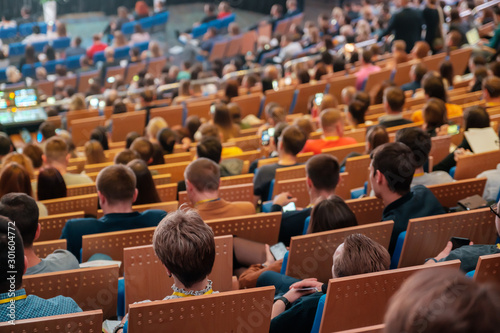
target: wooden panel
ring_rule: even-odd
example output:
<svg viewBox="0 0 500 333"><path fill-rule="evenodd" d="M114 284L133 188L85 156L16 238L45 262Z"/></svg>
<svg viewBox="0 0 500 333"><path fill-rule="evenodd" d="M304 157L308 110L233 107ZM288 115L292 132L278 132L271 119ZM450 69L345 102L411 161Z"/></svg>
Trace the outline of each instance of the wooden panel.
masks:
<svg viewBox="0 0 500 333"><path fill-rule="evenodd" d="M241 175L233 176L221 177L220 182L220 187L223 187L235 185L239 185L253 183L254 174L243 174Z"/></svg>
<svg viewBox="0 0 500 333"><path fill-rule="evenodd" d="M228 140L228 143L234 143L234 145L240 148L245 152L249 151L253 151L255 155L254 159L262 157L262 152L256 152L256 150L260 149L260 137L256 135L251 135L253 136L240 137L236 138L232 138ZM236 157L231 157L234 158Z"/></svg>
<svg viewBox="0 0 500 333"><path fill-rule="evenodd" d="M132 82L133 78L133 77L146 68L146 63L144 62L141 62L137 63L129 63L126 70L125 82Z"/></svg>
<svg viewBox="0 0 500 333"><path fill-rule="evenodd" d="M184 180L184 172L186 168L189 164L191 162L182 162L178 163L166 164L161 165L151 166L149 168L151 172L156 171L160 174L170 174L171 176L171 182L175 182L176 183L180 181L180 180Z"/></svg>
<svg viewBox="0 0 500 333"><path fill-rule="evenodd" d="M330 279L319 333L333 332L379 324L383 323L385 312L388 306L390 298L394 295L403 283L413 274L422 270L435 269L439 269L443 267L459 269L460 262L458 260L427 266L418 266L409 268L385 271L340 278Z"/></svg>
<svg viewBox="0 0 500 333"><path fill-rule="evenodd" d="M85 173L90 174L90 173L99 172L106 167L110 166L114 164L113 162L106 162L104 163L88 164L84 166Z"/></svg>
<svg viewBox="0 0 500 333"><path fill-rule="evenodd" d="M93 184L75 185L67 186L67 195L68 197L84 195L97 193L96 183L91 183Z"/></svg>
<svg viewBox="0 0 500 333"><path fill-rule="evenodd" d="M290 243L290 249L286 271L286 275L300 279L311 278L313 277L326 284L332 277L332 273L333 255L338 247L348 235L360 233L383 245L386 249L388 248L394 223L393 221L381 222L329 231L311 234L292 237Z"/></svg>
<svg viewBox="0 0 500 333"><path fill-rule="evenodd" d="M452 136L446 135L442 136L439 136L433 137L431 141L432 143L431 152L430 150L429 156L432 156L434 159L434 163L436 164L440 162L450 153L451 137Z"/></svg>
<svg viewBox="0 0 500 333"><path fill-rule="evenodd" d="M473 178L474 179L469 179L457 181L452 183L436 185L427 186L433 193L439 201L443 207L451 208L457 206L459 200L464 199L470 196L477 195L482 196L486 182L486 178L477 179Z"/></svg>
<svg viewBox="0 0 500 333"><path fill-rule="evenodd" d="M298 178L302 178L306 177L306 174L305 165L301 165L297 166L293 166L284 168L282 168L276 170L275 179L276 182L284 180L286 180Z"/></svg>
<svg viewBox="0 0 500 333"><path fill-rule="evenodd" d="M150 119L156 117L160 117L164 119L170 127L177 126L183 126L183 114L184 110L182 105L176 105L174 106L170 106L164 107L154 108L150 110Z"/></svg>
<svg viewBox="0 0 500 333"><path fill-rule="evenodd" d="M365 153L366 145L363 141L362 143L358 143L354 144L331 148L323 149L322 152L323 153L329 154L335 157L336 157L339 162L339 163L343 161L349 153L353 152L357 152L357 153L361 154Z"/></svg>
<svg viewBox="0 0 500 333"><path fill-rule="evenodd" d="M179 153L164 155L165 164L179 163L184 162L189 162L193 161L195 154L194 150L193 152Z"/></svg>
<svg viewBox="0 0 500 333"><path fill-rule="evenodd" d="M324 93L326 88L327 82L325 81L318 81L315 83L310 83L302 84L297 87L298 92L297 99L294 109L291 113L308 113L309 108L308 107L308 102L313 98L316 93Z"/></svg>
<svg viewBox="0 0 500 333"><path fill-rule="evenodd" d="M63 250L67 249L67 243L66 239L55 239L57 240L42 241L38 242L34 242L33 247L35 253L38 257L43 258L47 257L50 254L59 249L63 249Z"/></svg>
<svg viewBox="0 0 500 333"><path fill-rule="evenodd" d="M237 332L241 331L268 332L270 327L271 312L274 295L274 287L263 287L210 295L131 305L129 315L129 333L181 332Z"/></svg>
<svg viewBox="0 0 500 333"><path fill-rule="evenodd" d="M169 174L158 174L160 175L155 175L153 176L153 180L155 184L155 186L158 186L168 184L171 182L171 175Z"/></svg>
<svg viewBox="0 0 500 333"><path fill-rule="evenodd" d="M467 67L470 56L472 52L472 48L466 48L462 49L456 50L450 53L450 61L453 65L454 69L454 74L457 75L462 75L464 74Z"/></svg>
<svg viewBox="0 0 500 333"><path fill-rule="evenodd" d="M113 142L120 141L125 141L127 134L134 131L140 134L142 134L144 131L146 119L146 111L135 111L121 114L116 114L111 117L113 123L112 128L111 139Z"/></svg>
<svg viewBox="0 0 500 333"><path fill-rule="evenodd" d="M296 178L298 179L282 180L284 181L275 182L273 191L273 195L278 194L285 192L289 192L293 197L297 198L296 205L297 208L304 208L308 206L310 202L310 199L308 191L306 182L306 178Z"/></svg>
<svg viewBox="0 0 500 333"><path fill-rule="evenodd" d="M78 211L83 211L87 214L92 215L96 215L97 209L97 205L98 201L97 194L91 194L87 195L83 195L64 198L39 201L45 205L50 215L60 214Z"/></svg>
<svg viewBox="0 0 500 333"><path fill-rule="evenodd" d="M411 67L414 65L410 62L406 62L404 63L398 64L396 65L395 74L393 80L394 83L399 87L404 84L411 82L410 73Z"/></svg>
<svg viewBox="0 0 500 333"><path fill-rule="evenodd" d="M23 279L23 285L28 295L33 294L46 299L61 295L72 298L80 307L83 311L103 309L103 319L108 319L116 315L118 287L118 266L105 266L103 267L83 268L58 272L24 276Z"/></svg>
<svg viewBox="0 0 500 333"><path fill-rule="evenodd" d="M264 93L266 98L264 104L264 108L270 103L274 102L277 103L284 108L286 114L288 114L293 98L295 91L295 87L283 87L277 91L269 90ZM266 119L267 116L263 110L261 115L261 119Z"/></svg>
<svg viewBox="0 0 500 333"><path fill-rule="evenodd" d="M369 74L364 88L364 91L369 93L374 88L378 85L380 85L383 81L390 80L391 72L392 74L392 69L383 69L379 71Z"/></svg>
<svg viewBox="0 0 500 333"><path fill-rule="evenodd" d="M495 254L480 256L474 275L474 280L480 283L490 282L500 284L500 252L499 254Z"/></svg>
<svg viewBox="0 0 500 333"><path fill-rule="evenodd" d="M374 197L363 198L350 200L347 200L346 203L349 207L355 214L359 225L361 225L381 221L384 207L383 201L381 199Z"/></svg>
<svg viewBox="0 0 500 333"><path fill-rule="evenodd" d="M41 226L40 237L35 241L39 242L51 240L57 240L61 237L62 230L67 220L71 219L80 218L84 218L84 211L80 211L78 212L74 212L62 214L52 215L45 217L39 217L39 223Z"/></svg>
<svg viewBox="0 0 500 333"><path fill-rule="evenodd" d="M251 114L257 117L260 109L261 104L262 94L258 93L254 93L256 94L251 94L247 95L239 96L232 99L231 102L236 104L240 107L241 113L241 119L242 119Z"/></svg>
<svg viewBox="0 0 500 333"><path fill-rule="evenodd" d="M173 184L168 184L156 186L156 189L160 198L162 202L169 202L176 201L177 197L177 184L175 183Z"/></svg>
<svg viewBox="0 0 500 333"><path fill-rule="evenodd" d="M125 285L126 305L149 299L150 300L161 299L172 293L171 287L174 282L173 278L168 276L165 267L161 262L154 252L153 245L149 244L144 246L130 247L124 249L123 257L125 270ZM232 290L233 250L233 237L229 235L215 237L215 246L216 254L213 268L209 277L213 282L213 290L220 291L228 291Z"/></svg>
<svg viewBox="0 0 500 333"><path fill-rule="evenodd" d="M132 210L134 211L141 212L152 209L158 210L162 210L168 213L177 210L178 206L179 206L177 201L174 201L170 202L164 202L149 204L140 205L132 206ZM105 215L104 214L101 208L97 213L97 217L98 219Z"/></svg>
<svg viewBox="0 0 500 333"><path fill-rule="evenodd" d="M439 71L440 64L444 61L446 57L446 53L442 53L434 55L425 57L421 60L426 67L428 72L429 71ZM459 73L455 71L456 75L460 75L462 74L457 74Z"/></svg>
<svg viewBox="0 0 500 333"><path fill-rule="evenodd" d="M474 178L480 173L487 170L491 170L496 169L496 165L500 163L500 151L493 151L489 152L471 155L460 156L457 161L455 174L454 178L458 180L463 179Z"/></svg>
<svg viewBox="0 0 500 333"><path fill-rule="evenodd" d="M148 72L152 74L154 78L159 78L163 69L164 68L167 61L166 57L158 57L160 58L155 58L150 60L148 64Z"/></svg>
<svg viewBox="0 0 500 333"><path fill-rule="evenodd" d="M86 142L90 140L91 133L96 127L105 125L105 117L103 116L101 117L92 117L83 119L73 120L71 132L72 136L73 143L77 146L84 146Z"/></svg>
<svg viewBox="0 0 500 333"><path fill-rule="evenodd" d="M46 317L42 317L15 321L15 325L13 325L8 322L0 323L0 331L7 333L32 332L44 332L59 333L74 332L81 333L85 332L92 333L98 333L102 331L102 327L103 315L102 310L95 310L69 314Z"/></svg>
<svg viewBox="0 0 500 333"><path fill-rule="evenodd" d="M65 116L68 130L71 130L73 123L74 120L78 120L97 117L99 116L99 111L97 110L79 110L75 111L68 111Z"/></svg>
<svg viewBox="0 0 500 333"><path fill-rule="evenodd" d="M380 325L367 326L367 327L360 328L338 332L339 333L383 333L385 325L384 324L380 324Z"/></svg>
<svg viewBox="0 0 500 333"><path fill-rule="evenodd" d="M434 257L439 254L452 236L468 238L476 244L493 244L496 238L495 215L491 213L489 208L484 208L471 211L466 211L422 218L412 219L409 222L402 250L398 267L407 267L422 264L426 258Z"/></svg>
<svg viewBox="0 0 500 333"><path fill-rule="evenodd" d="M109 89L112 87L113 83L109 82L107 79L111 77L115 77L120 76L121 78L125 78L125 67L116 66L114 67L108 67L106 70L105 77L106 79L104 83L104 88ZM127 82L132 82L130 81L124 81Z"/></svg>
<svg viewBox="0 0 500 333"><path fill-rule="evenodd" d="M219 189L219 197L227 201L233 202L238 201L244 201L253 202L253 183L247 184L234 185L221 187ZM186 204L189 206L192 206L187 196L187 191L183 191L179 193L179 205Z"/></svg>
<svg viewBox="0 0 500 333"><path fill-rule="evenodd" d="M215 60L224 58L224 55L226 51L229 42L228 40L224 40L219 42L214 43L212 48L210 52L209 59L207 59L211 62L215 61Z"/></svg>
<svg viewBox="0 0 500 333"><path fill-rule="evenodd" d="M355 87L356 83L356 75L347 75L349 76L345 76L335 77L329 80L330 87L329 88L329 94L333 95L337 100L337 101L341 102L342 100L341 95L341 91L346 87L350 86Z"/></svg>
<svg viewBox="0 0 500 333"><path fill-rule="evenodd" d="M351 184L352 188L364 187L365 182L369 180L369 167L371 160L369 155L363 155L363 156L348 158L345 165L345 171L351 175Z"/></svg>

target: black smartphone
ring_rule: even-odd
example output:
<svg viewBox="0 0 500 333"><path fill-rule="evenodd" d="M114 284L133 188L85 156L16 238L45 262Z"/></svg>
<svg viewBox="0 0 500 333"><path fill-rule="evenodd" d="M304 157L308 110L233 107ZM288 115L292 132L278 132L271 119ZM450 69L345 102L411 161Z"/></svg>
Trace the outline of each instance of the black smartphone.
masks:
<svg viewBox="0 0 500 333"><path fill-rule="evenodd" d="M452 242L453 246L452 245L452 250L454 250L463 246L471 244L470 243L470 239L466 238L456 237L451 237L450 241Z"/></svg>
<svg viewBox="0 0 500 333"><path fill-rule="evenodd" d="M271 253L275 259L276 260L280 260L284 258L285 254L287 251L286 246L284 245L285 244L281 242L271 246L270 249Z"/></svg>

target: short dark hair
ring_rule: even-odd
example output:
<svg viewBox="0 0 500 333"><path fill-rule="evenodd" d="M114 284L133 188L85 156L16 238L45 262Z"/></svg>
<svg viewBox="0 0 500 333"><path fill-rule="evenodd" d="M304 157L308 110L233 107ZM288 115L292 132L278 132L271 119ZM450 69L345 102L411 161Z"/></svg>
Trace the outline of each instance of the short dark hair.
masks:
<svg viewBox="0 0 500 333"><path fill-rule="evenodd" d="M14 223L4 216L0 216L0 264L2 268L0 271L0 293L8 293L12 288L12 283L14 283L16 290L22 287L22 279L25 268L23 240L21 235ZM13 274L15 278L14 281L8 280ZM8 255L13 252L16 257L12 258ZM17 273L7 273L10 271L14 271ZM10 267L10 269L6 269L6 267Z"/></svg>
<svg viewBox="0 0 500 333"><path fill-rule="evenodd" d="M135 194L136 184L136 177L133 171L127 166L120 164L116 164L107 167L100 171L96 180L96 186L98 191L112 204L118 203L119 202L132 201Z"/></svg>
<svg viewBox="0 0 500 333"><path fill-rule="evenodd" d="M376 148L370 155L371 156L374 175L378 169L383 174L387 181L389 189L393 192L403 195L409 192L415 170L415 166L411 162L412 156L412 152L409 147L402 143L398 142L384 144Z"/></svg>
<svg viewBox="0 0 500 333"><path fill-rule="evenodd" d="M40 168L43 164L43 158L42 160L43 150L37 145L32 144L28 144L24 147L23 151L23 155L25 155L31 159L34 168Z"/></svg>
<svg viewBox="0 0 500 333"><path fill-rule="evenodd" d="M361 57L365 63L371 63L373 55L371 51L367 49L366 49L361 52Z"/></svg>
<svg viewBox="0 0 500 333"><path fill-rule="evenodd" d="M423 62L420 62L414 65L414 67L415 81L420 82L421 82L424 76L427 72L427 68Z"/></svg>
<svg viewBox="0 0 500 333"><path fill-rule="evenodd" d="M422 81L422 86L424 90L424 93L430 97L434 97L443 100L445 103L447 100L447 96L445 88L441 77L433 75L433 73L429 71L424 77Z"/></svg>
<svg viewBox="0 0 500 333"><path fill-rule="evenodd" d="M134 131L130 132L129 132L126 137L126 148L129 149L134 141L141 136L140 134Z"/></svg>
<svg viewBox="0 0 500 333"><path fill-rule="evenodd" d="M146 163L149 163L153 155L153 148L154 150L152 143L144 137L140 137L135 139L130 147L130 149L136 151Z"/></svg>
<svg viewBox="0 0 500 333"><path fill-rule="evenodd" d="M432 144L430 135L421 128L414 127L412 128L408 128L400 129L396 134L396 141L404 144L410 148L412 152L413 157L410 161L415 165L415 169L423 166L427 163Z"/></svg>
<svg viewBox="0 0 500 333"><path fill-rule="evenodd" d="M398 87L389 87L384 90L384 97L392 111L402 111L403 107L405 103L405 95L402 89Z"/></svg>
<svg viewBox="0 0 500 333"><path fill-rule="evenodd" d="M146 204L157 203L161 201L157 191L155 185L154 181L146 163L140 159L135 159L128 163L127 165L134 173L136 177L136 186L138 193L136 200L134 203L136 205L141 205Z"/></svg>
<svg viewBox="0 0 500 333"><path fill-rule="evenodd" d="M209 159L205 158L198 158L198 159L190 163L187 167L185 171L185 179L191 183L197 190L201 192L210 191L214 191L218 190L220 182L220 168L218 164Z"/></svg>
<svg viewBox="0 0 500 333"><path fill-rule="evenodd" d="M222 144L218 138L211 136L206 136L208 137L203 137L196 147L197 153L198 158L206 158L218 164L220 162L222 153Z"/></svg>
<svg viewBox="0 0 500 333"><path fill-rule="evenodd" d="M447 113L446 104L442 100L435 98L430 98L425 105L423 109L423 113L424 121L427 125L427 129L430 130L440 127L448 122L447 117Z"/></svg>
<svg viewBox="0 0 500 333"><path fill-rule="evenodd" d="M67 195L67 188L64 179L60 173L56 168L52 167L48 167L41 170L38 176L37 188L37 192L38 200L47 200L66 197Z"/></svg>
<svg viewBox="0 0 500 333"><path fill-rule="evenodd" d="M357 124L364 124L365 122L365 114L368 109L367 105L361 101L359 100L354 100L349 104L348 109L349 113Z"/></svg>
<svg viewBox="0 0 500 333"><path fill-rule="evenodd" d="M176 140L177 137L175 132L169 128L164 128L159 131L157 135L157 139L160 144L160 145L164 152L168 154L172 154L173 153Z"/></svg>
<svg viewBox="0 0 500 333"><path fill-rule="evenodd" d="M136 151L129 149L124 149L114 157L114 164L122 164L126 165L127 164L131 161L135 159L140 158L140 156Z"/></svg>
<svg viewBox="0 0 500 333"><path fill-rule="evenodd" d="M293 125L289 126L282 132L281 137L282 142L284 151L289 154L296 156L303 148L306 142L307 138L305 134L297 126Z"/></svg>
<svg viewBox="0 0 500 333"><path fill-rule="evenodd" d="M310 178L315 188L321 190L334 191L339 181L339 173L340 169L339 164L336 158L330 155L326 154L320 154L314 156L310 158L306 164L306 169L307 177Z"/></svg>
<svg viewBox="0 0 500 333"><path fill-rule="evenodd" d="M317 203L313 208L307 233L314 233L339 229L349 227L357 226L358 223L355 215L343 199L335 195L333 195L328 198Z"/></svg>
<svg viewBox="0 0 500 333"><path fill-rule="evenodd" d="M465 131L471 128L485 128L490 126L490 118L488 113L484 107L480 106L472 106L465 109L463 114L465 126Z"/></svg>
<svg viewBox="0 0 500 333"><path fill-rule="evenodd" d="M35 200L29 195L22 193L7 193L0 200L0 215L4 216L15 222L16 226L19 230L21 234L24 246L24 247L28 248L32 246L34 241L36 232L38 227L39 209Z"/></svg>
<svg viewBox="0 0 500 333"><path fill-rule="evenodd" d="M153 247L156 254L166 268L188 289L195 284L202 281L211 273L216 256L214 234L211 228L205 223L197 212L193 210L177 210L176 212L170 213L158 224L153 236Z"/></svg>
<svg viewBox="0 0 500 333"><path fill-rule="evenodd" d="M56 128L52 123L48 122L44 122L39 126L39 130L45 140L46 140L56 135Z"/></svg>
<svg viewBox="0 0 500 333"><path fill-rule="evenodd" d="M483 89L485 89L492 98L496 98L500 97L500 78L499 78L495 76L489 76L484 79L482 83Z"/></svg>
<svg viewBox="0 0 500 333"><path fill-rule="evenodd" d="M366 139L369 144L371 150L367 153L371 153L372 150L384 144L389 142L389 136L386 127L381 125L376 125L367 129L366 135Z"/></svg>
<svg viewBox="0 0 500 333"><path fill-rule="evenodd" d="M10 139L8 135L3 132L0 132L0 156L4 156L8 154L11 150L12 144Z"/></svg>

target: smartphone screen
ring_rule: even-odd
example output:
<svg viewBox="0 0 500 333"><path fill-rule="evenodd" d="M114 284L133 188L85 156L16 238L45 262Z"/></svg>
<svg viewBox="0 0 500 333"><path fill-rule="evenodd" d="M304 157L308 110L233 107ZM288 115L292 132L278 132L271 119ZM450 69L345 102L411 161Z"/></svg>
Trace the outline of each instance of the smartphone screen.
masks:
<svg viewBox="0 0 500 333"><path fill-rule="evenodd" d="M42 142L43 138L42 134L43 133L39 132L37 134L37 142L40 143Z"/></svg>
<svg viewBox="0 0 500 333"><path fill-rule="evenodd" d="M318 106L320 106L322 102L324 93L318 93L316 94L315 95L315 104Z"/></svg>
<svg viewBox="0 0 500 333"><path fill-rule="evenodd" d="M470 243L470 239L466 238L458 237L451 237L450 241L451 241L453 245L452 250L454 250L463 246L469 245Z"/></svg>
<svg viewBox="0 0 500 333"><path fill-rule="evenodd" d="M262 146L268 146L270 142L270 136L268 132L268 130L263 130L261 140Z"/></svg>
<svg viewBox="0 0 500 333"><path fill-rule="evenodd" d="M283 207L283 212L294 211L296 210L296 207L294 202L290 202L290 203Z"/></svg>
<svg viewBox="0 0 500 333"><path fill-rule="evenodd" d="M268 128L267 130L269 137L274 137L275 133L275 129L273 128Z"/></svg>
<svg viewBox="0 0 500 333"><path fill-rule="evenodd" d="M448 128L448 134L450 135L454 135L459 133L460 131L460 126L459 126L455 124L456 125L449 125Z"/></svg>
<svg viewBox="0 0 500 333"><path fill-rule="evenodd" d="M279 260L283 259L287 251L286 247L285 247L284 243L280 242L270 247L271 254L272 254L275 259L275 260Z"/></svg>
<svg viewBox="0 0 500 333"><path fill-rule="evenodd" d="M279 86L278 85L278 81L274 80L272 83L273 88L274 90L278 90Z"/></svg>
<svg viewBox="0 0 500 333"><path fill-rule="evenodd" d="M22 140L26 143L31 143L32 141L31 135L27 129L23 128L20 132Z"/></svg>

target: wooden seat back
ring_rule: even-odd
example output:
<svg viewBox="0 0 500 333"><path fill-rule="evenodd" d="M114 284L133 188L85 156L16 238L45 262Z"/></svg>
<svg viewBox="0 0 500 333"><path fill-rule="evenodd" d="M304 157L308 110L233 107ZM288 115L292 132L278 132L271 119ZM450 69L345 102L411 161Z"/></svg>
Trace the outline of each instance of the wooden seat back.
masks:
<svg viewBox="0 0 500 333"><path fill-rule="evenodd" d="M99 77L100 73L99 69L95 71L87 72L79 74L78 79L78 92L82 93L86 93L89 89L93 80L97 80Z"/></svg>
<svg viewBox="0 0 500 333"><path fill-rule="evenodd" d="M383 333L385 326L384 324L379 324L381 325L375 325L363 327L362 328L352 329L347 330L338 332L336 333Z"/></svg>
<svg viewBox="0 0 500 333"><path fill-rule="evenodd" d="M346 203L356 216L357 221L359 225L362 225L375 222L378 222L382 220L382 218L384 207L383 201L381 199L374 197L367 197L365 198L347 200Z"/></svg>
<svg viewBox="0 0 500 333"><path fill-rule="evenodd" d="M390 79L392 71L393 70L389 68L387 69L381 69L380 71L369 74L365 84L364 89L365 92L369 92L378 85L383 82Z"/></svg>
<svg viewBox="0 0 500 333"><path fill-rule="evenodd" d="M465 48L461 49L455 50L450 53L450 61L453 65L454 69L454 74L457 75L462 75L465 73L466 67L467 69L469 59L472 53L472 48Z"/></svg>
<svg viewBox="0 0 500 333"><path fill-rule="evenodd" d="M408 268L384 271L339 278L330 280L328 285L327 294L319 333L334 332L379 324L383 323L385 313L389 303L390 299L407 279L413 274L422 270L430 270L444 268L459 269L460 261L456 260L429 266L417 266Z"/></svg>
<svg viewBox="0 0 500 333"><path fill-rule="evenodd" d="M292 113L307 113L308 109L308 104L310 100L314 97L316 93L324 93L327 85L327 81L318 81L315 83L307 83L299 85L297 88L298 91L297 98L294 109L293 108Z"/></svg>
<svg viewBox="0 0 500 333"><path fill-rule="evenodd" d="M276 91L272 90L265 91L265 98L264 107L263 111L261 115L261 119L266 119L267 117L264 111L267 105L272 102L277 103L283 107L285 111L285 114L288 114L293 98L295 91L295 87L292 86L288 87L283 87Z"/></svg>
<svg viewBox="0 0 500 333"><path fill-rule="evenodd" d="M369 155L363 155L357 157L347 158L345 166L345 171L351 175L352 175L351 180L351 186L354 188L363 187L365 182L369 180L369 167L371 160Z"/></svg>
<svg viewBox="0 0 500 333"><path fill-rule="evenodd" d="M484 171L489 170L495 169L500 162L500 151L492 151L488 152L470 155L459 156L456 164L456 168L454 176L454 179L460 180L463 179L474 178L480 173Z"/></svg>
<svg viewBox="0 0 500 333"><path fill-rule="evenodd" d="M389 244L394 223L393 221L381 222L329 231L297 236L291 238L289 255L286 270L286 275L300 279L311 278L313 277L324 283L328 282L332 277L332 271L333 255L340 244L342 244L345 238L350 235L359 233L364 235L381 244L387 249Z"/></svg>
<svg viewBox="0 0 500 333"><path fill-rule="evenodd" d="M7 333L30 332L50 332L54 333L75 332L100 332L102 329L103 314L102 310L93 310L69 314L34 318L22 320L16 320L14 325L8 322L0 323L0 331Z"/></svg>
<svg viewBox="0 0 500 333"><path fill-rule="evenodd" d="M257 39L258 38L257 33L255 30L250 30L245 33L244 33L242 38L243 38L241 46L241 51L240 49L241 54L245 54L248 52L252 52L252 54L255 50Z"/></svg>
<svg viewBox="0 0 500 333"><path fill-rule="evenodd" d="M262 332L268 332L270 327L271 312L274 295L274 287L265 287L219 293L203 296L193 297L130 305L128 328L130 333L183 332L241 332L245 331ZM164 319L165 314L169 314L169 320Z"/></svg>
<svg viewBox="0 0 500 333"><path fill-rule="evenodd" d="M208 60L211 62L218 59L223 59L227 49L229 42L229 40L223 40L216 43L214 43L209 56Z"/></svg>
<svg viewBox="0 0 500 333"><path fill-rule="evenodd" d="M59 249L66 250L67 248L67 243L66 239L56 239L52 240L42 241L38 242L38 241L33 243L33 249L36 255L41 258L45 258L46 257L50 254Z"/></svg>
<svg viewBox="0 0 500 333"><path fill-rule="evenodd" d="M113 162L105 162L103 163L89 164L85 165L84 169L86 174L90 173L99 172L106 167L110 166L114 164Z"/></svg>
<svg viewBox="0 0 500 333"><path fill-rule="evenodd" d="M398 267L407 267L424 263L425 259L434 257L440 253L451 237L461 237L468 238L476 244L493 244L496 238L495 215L491 213L489 207L480 209L414 219L410 220L407 228L406 235L402 249Z"/></svg>
<svg viewBox="0 0 500 333"><path fill-rule="evenodd" d="M233 143L235 147L236 146L240 148L245 152L254 151L254 155L250 158L254 159L262 157L262 152L256 152L260 147L260 137L256 135L251 135L251 136L232 138L228 140L228 143Z"/></svg>
<svg viewBox="0 0 500 333"><path fill-rule="evenodd" d="M195 156L195 152L187 152L183 153L179 153L171 154L164 155L165 164L179 163L182 162L191 162Z"/></svg>
<svg viewBox="0 0 500 333"><path fill-rule="evenodd" d="M158 174L160 175L155 175L153 176L153 180L155 184L155 186L165 185L166 184L170 184L171 182L171 174Z"/></svg>
<svg viewBox="0 0 500 333"><path fill-rule="evenodd" d="M73 123L73 121L82 119L98 117L99 115L99 111L97 110L77 110L73 111L68 111L65 116L68 130L71 130Z"/></svg>
<svg viewBox="0 0 500 333"><path fill-rule="evenodd" d="M220 182L221 180L220 186L223 187L229 186L236 185L248 184L253 183L253 179L254 175L252 174L241 174L243 175L229 176L225 177L221 177Z"/></svg>
<svg viewBox="0 0 500 333"><path fill-rule="evenodd" d="M240 54L241 47L242 45L243 37L244 36L240 35L238 36L232 37L229 41L224 57L226 58L230 58L234 57L239 54Z"/></svg>
<svg viewBox="0 0 500 333"><path fill-rule="evenodd" d="M363 141L362 143L359 143L337 147L332 148L322 149L322 153L329 154L337 158L337 159L339 163L343 161L349 153L354 152L361 154L365 153L366 145Z"/></svg>
<svg viewBox="0 0 500 333"><path fill-rule="evenodd" d="M93 184L75 185L67 186L67 197L84 195L97 193L96 183L91 183Z"/></svg>
<svg viewBox="0 0 500 333"><path fill-rule="evenodd" d="M183 126L183 115L184 109L182 105L175 105L171 106L161 107L150 109L150 119L155 117L159 117L163 118L167 122L170 127L179 126Z"/></svg>
<svg viewBox="0 0 500 333"><path fill-rule="evenodd" d="M433 185L427 186L433 193L439 201L443 207L449 208L454 207L458 205L458 201L466 198L470 196L477 195L482 196L486 182L486 178L477 179L473 178L471 179L461 180L450 183L445 184Z"/></svg>
<svg viewBox="0 0 500 333"><path fill-rule="evenodd" d="M241 115L242 119L249 115L253 115L257 117L261 104L262 94L258 93L253 93L255 94L251 94L240 96L234 97L231 102L236 104L240 107Z"/></svg>
<svg viewBox="0 0 500 333"><path fill-rule="evenodd" d="M169 202L176 201L177 197L177 184L176 183L172 184L156 185L156 189L160 198L162 202Z"/></svg>
<svg viewBox="0 0 500 333"><path fill-rule="evenodd" d="M426 67L428 71L439 71L440 64L444 61L446 57L446 53L441 53L437 54L425 57L422 60L422 62Z"/></svg>
<svg viewBox="0 0 500 333"><path fill-rule="evenodd" d="M310 157L314 156L313 152L309 152L305 153L301 153L297 154L297 163L307 163ZM279 162L279 157L274 157L276 158L270 158L260 159L258 162L258 168L259 168L264 165L274 164Z"/></svg>
<svg viewBox="0 0 500 333"><path fill-rule="evenodd" d="M339 102L342 101L341 95L342 89L348 86L352 86L355 87L356 83L356 75L347 75L349 76L344 76L334 77L330 79L328 81L330 85L329 88L329 94L333 95Z"/></svg>
<svg viewBox="0 0 500 333"><path fill-rule="evenodd" d="M233 202L238 201L242 201L253 202L253 183L248 183L244 184L235 185L220 187L219 190L219 197L227 201ZM180 191L179 194L179 205L187 204L188 206L192 206L187 196L187 191Z"/></svg>
<svg viewBox="0 0 500 333"><path fill-rule="evenodd" d="M126 69L125 82L132 82L135 75L136 76L137 75L146 68L146 63L144 62L138 62L136 63L129 63Z"/></svg>
<svg viewBox="0 0 500 333"><path fill-rule="evenodd" d="M174 282L173 278L168 276L165 267L155 253L152 244L130 247L125 248L123 252L125 285L125 294L127 306L134 303L149 299L150 300L160 299L172 293L171 287ZM233 237L229 235L215 237L215 243L216 255L212 271L209 277L213 282L213 290L222 291L230 291L232 287L233 253Z"/></svg>
<svg viewBox="0 0 500 333"><path fill-rule="evenodd" d="M106 79L108 78L119 76L123 78L125 78L125 68L120 66L115 66L113 67L108 67L106 70L105 76L106 80L103 84L104 84L104 88L109 89L113 86L114 81L111 82ZM124 81L127 82L132 82L130 81Z"/></svg>
<svg viewBox="0 0 500 333"><path fill-rule="evenodd" d="M136 111L112 115L111 119L113 123L112 127L111 140L115 142L118 141L124 141L128 133L132 132L136 132L142 134L144 131L146 119L146 111Z"/></svg>
<svg viewBox="0 0 500 333"><path fill-rule="evenodd" d="M439 136L433 137L431 141L432 143L431 152L430 150L429 156L432 156L434 159L434 163L436 164L443 160L450 152L451 139L451 135L446 135L442 136Z"/></svg>
<svg viewBox="0 0 500 333"><path fill-rule="evenodd" d="M103 318L106 319L116 316L118 288L118 276L119 266L110 266L83 268L58 272L23 276L23 285L28 295L33 294L45 299L55 297L60 295L72 298L80 307L83 311L103 309Z"/></svg>
<svg viewBox="0 0 500 333"><path fill-rule="evenodd" d="M50 215L62 214L72 212L79 211L83 211L87 214L92 215L96 215L98 200L96 192L95 194L82 195L63 198L39 201L45 205Z"/></svg>
<svg viewBox="0 0 500 333"><path fill-rule="evenodd" d="M169 202L163 202L148 204L138 205L132 206L132 210L135 211L139 212L143 212L147 210L162 210L168 213L177 210L178 206L179 206L178 201L173 201ZM100 209L97 213L97 217L98 219L104 216L102 209Z"/></svg>
<svg viewBox="0 0 500 333"><path fill-rule="evenodd" d="M402 85L411 82L410 73L411 67L414 65L410 62L404 62L406 63L401 63L396 65L395 74L393 80L393 81L396 85L400 87Z"/></svg>
<svg viewBox="0 0 500 333"><path fill-rule="evenodd" d="M164 68L167 61L166 57L158 57L160 58L156 58L149 60L148 67L148 72L152 74L154 78L155 77L160 77L163 69Z"/></svg>
<svg viewBox="0 0 500 333"><path fill-rule="evenodd" d="M496 254L481 256L480 255L474 275L473 279L480 283L490 282L500 284L500 253Z"/></svg>
<svg viewBox="0 0 500 333"><path fill-rule="evenodd" d="M182 162L178 163L175 163L159 165L151 166L149 168L151 172L155 171L160 174L170 174L170 181L176 183L184 179L184 172L186 168L189 164L191 162Z"/></svg>
<svg viewBox="0 0 500 333"><path fill-rule="evenodd" d="M61 237L62 230L67 220L72 219L79 218L83 218L85 214L84 211L79 211L77 212L72 212L68 213L51 215L44 217L39 217L39 223L41 227L40 235L36 242L39 242L53 240L57 240Z"/></svg>

